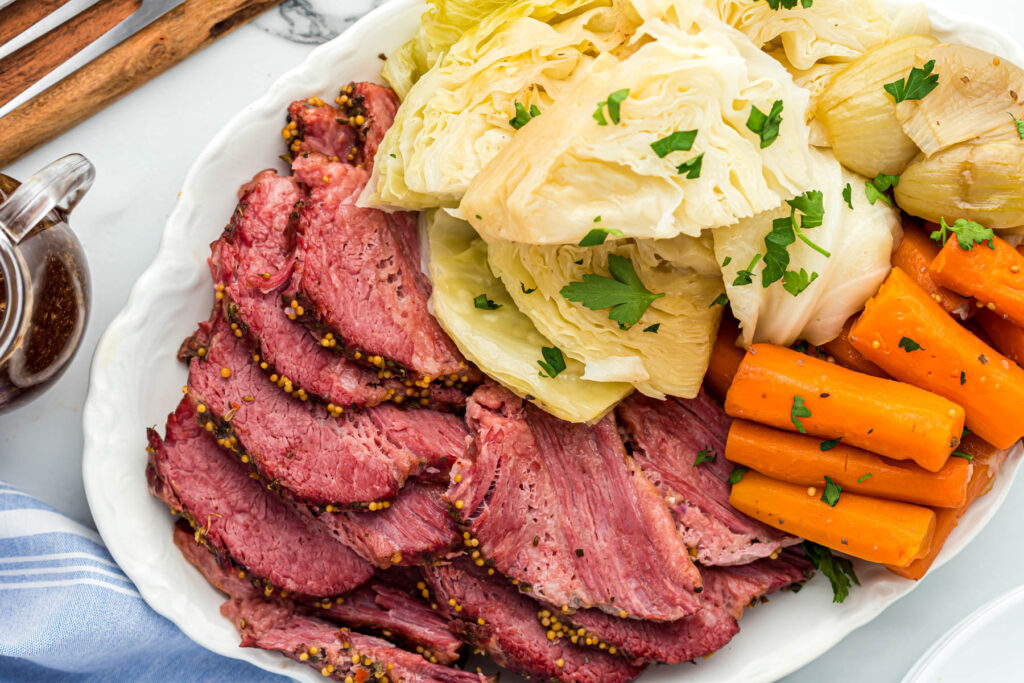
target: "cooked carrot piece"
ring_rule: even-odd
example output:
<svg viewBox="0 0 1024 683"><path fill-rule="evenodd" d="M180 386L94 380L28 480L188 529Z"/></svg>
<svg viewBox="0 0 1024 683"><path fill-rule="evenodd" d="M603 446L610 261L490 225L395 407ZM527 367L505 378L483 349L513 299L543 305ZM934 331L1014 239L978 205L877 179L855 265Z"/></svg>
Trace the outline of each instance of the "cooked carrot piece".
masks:
<svg viewBox="0 0 1024 683"><path fill-rule="evenodd" d="M968 487L967 499L964 505L958 508L936 509L936 528L929 553L904 567L894 566L886 566L891 571L906 578L917 580L925 575L934 562L951 533L958 525L958 521L975 501L990 490L997 474L1005 461L1008 451L1004 449L997 449L973 435L967 435L960 447L962 451L973 455L973 472Z"/></svg>
<svg viewBox="0 0 1024 683"><path fill-rule="evenodd" d="M726 398L725 409L730 416L750 420L789 431L799 431L827 439L842 437L844 442L897 460L912 460L932 473L941 470L961 437L965 412L955 403L917 387L860 373L781 347L759 344L751 347L744 359Z"/></svg>
<svg viewBox="0 0 1024 683"><path fill-rule="evenodd" d="M858 316L853 316L846 323L839 337L821 347L843 367L876 377L889 378L888 374L876 365L864 358L862 354L853 347L849 340L849 333Z"/></svg>
<svg viewBox="0 0 1024 683"><path fill-rule="evenodd" d="M742 512L766 524L824 546L868 561L904 566L929 552L936 520L934 511L926 507L843 492L834 507L820 500L821 492L800 485L779 481L750 470L731 489L730 504Z"/></svg>
<svg viewBox="0 0 1024 683"><path fill-rule="evenodd" d="M786 432L743 420L734 420L729 433L725 451L726 459L773 478L807 487L812 486L822 489L825 485L825 476L829 477L845 491L933 507L956 508L965 504L972 465L965 459L952 456L938 473L931 473L912 463L899 463L845 444Z"/></svg>
<svg viewBox="0 0 1024 683"><path fill-rule="evenodd" d="M1019 326L997 314L987 309L979 312L975 319L992 341L993 346L1010 359L1020 365L1024 366L1024 327Z"/></svg>
<svg viewBox="0 0 1024 683"><path fill-rule="evenodd" d="M956 237L949 239L929 268L929 274L939 284L966 296L972 297L992 311L1005 316L1016 324L1024 326L1024 256L1002 238L994 237L990 243L978 243L968 250L962 249Z"/></svg>
<svg viewBox="0 0 1024 683"><path fill-rule="evenodd" d="M928 271L930 266L939 253L941 247L929 238L929 234L908 220L904 220L904 236L892 259L894 266L900 268L928 293L931 298L941 305L947 313L959 315L963 318L973 313L969 300L953 291L937 284ZM935 231L940 228L934 226Z"/></svg>
<svg viewBox="0 0 1024 683"><path fill-rule="evenodd" d="M997 448L1009 448L1024 434L1024 371L957 323L900 269L894 269L875 297L870 300L851 333L851 343L867 358L901 381L929 390L954 402L966 410L966 426Z"/></svg>
<svg viewBox="0 0 1024 683"><path fill-rule="evenodd" d="M736 346L736 342L740 335L739 325L733 316L727 312L723 316L711 355L708 369L705 378L705 382L712 393L723 401L746 352L740 347Z"/></svg>

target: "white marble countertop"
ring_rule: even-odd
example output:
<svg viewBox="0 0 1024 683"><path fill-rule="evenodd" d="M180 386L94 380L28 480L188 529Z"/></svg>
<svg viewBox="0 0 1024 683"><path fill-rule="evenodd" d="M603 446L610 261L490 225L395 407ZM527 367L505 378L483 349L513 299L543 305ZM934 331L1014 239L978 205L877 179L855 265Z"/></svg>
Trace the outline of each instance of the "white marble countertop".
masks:
<svg viewBox="0 0 1024 683"><path fill-rule="evenodd" d="M83 523L91 524L80 473L82 444L81 412L86 393L92 351L102 331L123 305L130 287L155 255L165 220L173 208L183 177L200 150L231 116L262 94L278 75L303 59L313 46L337 33L381 0L287 0L283 5L224 38L60 138L2 171L21 179L60 155L82 152L97 165L97 183L73 215L73 226L85 245L92 271L94 302L89 328L81 353L57 385L36 402L0 418L0 479L38 496ZM1016 543L1020 518L1024 520L1024 492L1018 487L986 530L959 557L928 577L923 586L813 663L785 679L788 683L817 683L822 680L898 681L937 638L956 622L987 601L1024 582L1024 545ZM1024 35L1024 12L1014 0L977 0L968 9L975 18L993 23L1012 35ZM933 5L954 11L968 11L960 1L930 0ZM211 234L219 228L223 217L211 217Z"/></svg>

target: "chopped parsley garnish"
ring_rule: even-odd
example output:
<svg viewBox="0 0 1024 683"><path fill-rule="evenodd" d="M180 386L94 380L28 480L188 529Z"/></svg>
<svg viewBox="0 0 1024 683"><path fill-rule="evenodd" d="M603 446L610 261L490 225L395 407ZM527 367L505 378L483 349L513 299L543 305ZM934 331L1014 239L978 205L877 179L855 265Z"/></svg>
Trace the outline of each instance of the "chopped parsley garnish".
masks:
<svg viewBox="0 0 1024 683"><path fill-rule="evenodd" d="M961 386L965 385L967 381L966 374L963 370L960 374L960 382Z"/></svg>
<svg viewBox="0 0 1024 683"><path fill-rule="evenodd" d="M792 219L788 217L775 219L772 225L772 230L766 236L764 240L766 250L764 256L765 266L761 274L763 287L767 288L776 281L782 279L790 262L788 247L796 241Z"/></svg>
<svg viewBox="0 0 1024 683"><path fill-rule="evenodd" d="M739 466L734 466L729 476L728 481L731 484L736 484L740 482L749 469L745 467Z"/></svg>
<svg viewBox="0 0 1024 683"><path fill-rule="evenodd" d="M515 117L508 122L514 129L519 130L534 118L541 115L541 110L535 105L531 105L528 111L521 102L515 101Z"/></svg>
<svg viewBox="0 0 1024 683"><path fill-rule="evenodd" d="M831 477L825 476L825 480L826 484L823 493L820 500L833 508L839 502L842 491L842 487L836 483Z"/></svg>
<svg viewBox="0 0 1024 683"><path fill-rule="evenodd" d="M835 556L829 549L809 541L804 541L802 545L809 560L821 573L829 579L833 592L833 603L842 603L848 596L851 585L860 585L852 564L849 559Z"/></svg>
<svg viewBox="0 0 1024 683"><path fill-rule="evenodd" d="M543 371L540 376L553 379L567 368L562 351L556 347L542 347L543 360L537 361Z"/></svg>
<svg viewBox="0 0 1024 683"><path fill-rule="evenodd" d="M665 158L671 153L677 151L687 151L691 150L699 130L691 130L689 131L677 131L651 144L651 148L655 151L659 158Z"/></svg>
<svg viewBox="0 0 1024 683"><path fill-rule="evenodd" d="M787 204L792 208L794 212L799 211L802 215L799 224L800 228L808 229L822 226L824 215L823 193L819 190L808 191L797 197L791 200L787 200Z"/></svg>
<svg viewBox="0 0 1024 683"><path fill-rule="evenodd" d="M869 472L857 480L858 483L862 483L866 481L868 479L873 476L873 475L874 474Z"/></svg>
<svg viewBox="0 0 1024 683"><path fill-rule="evenodd" d="M722 293L710 304L709 308L712 308L716 306L725 306L729 304L728 296L724 293Z"/></svg>
<svg viewBox="0 0 1024 683"><path fill-rule="evenodd" d="M597 108L593 116L600 126L608 126L608 119L611 119L613 124L618 125L621 121L621 105L629 97L630 89L621 89L610 94L606 100L598 103ZM606 119L604 111L607 107L607 117Z"/></svg>
<svg viewBox="0 0 1024 683"><path fill-rule="evenodd" d="M952 226L947 224L944 218L940 218L940 230L931 233L930 238L944 247L948 239L948 232L954 233L962 250L969 251L977 244L987 243L990 249L995 249L994 242L994 233L992 229L983 226L976 222L961 218L955 221Z"/></svg>
<svg viewBox="0 0 1024 683"><path fill-rule="evenodd" d="M717 457L717 454L713 447L705 444L705 447L699 451L693 465L696 468L703 463L708 462L714 463Z"/></svg>
<svg viewBox="0 0 1024 683"><path fill-rule="evenodd" d="M935 60L930 60L921 68L914 67L907 78L883 85L884 89L893 97L896 103L908 100L921 100L938 86L939 76L932 73L935 65Z"/></svg>
<svg viewBox="0 0 1024 683"><path fill-rule="evenodd" d="M757 264L762 258L762 254L755 254L750 264L746 269L738 271L737 276L733 282L733 286L743 286L752 284L753 271Z"/></svg>
<svg viewBox="0 0 1024 683"><path fill-rule="evenodd" d="M803 434L807 433L806 429L800 421L800 418L807 418L812 416L811 410L804 405L805 398L798 396L794 396L791 411L791 421L798 431Z"/></svg>
<svg viewBox="0 0 1024 683"><path fill-rule="evenodd" d="M579 247L589 247L602 245L610 235L620 238L624 238L624 234L621 230L612 228L594 228L579 242Z"/></svg>
<svg viewBox="0 0 1024 683"><path fill-rule="evenodd" d="M502 306L494 302L487 297L486 293L478 295L474 299L474 304L476 308L484 310L496 310Z"/></svg>
<svg viewBox="0 0 1024 683"><path fill-rule="evenodd" d="M1024 120L1017 119L1011 112L1010 115L1015 125L1018 136L1021 140L1024 140Z"/></svg>
<svg viewBox="0 0 1024 683"><path fill-rule="evenodd" d="M730 256L726 256L722 263L723 268L729 265L732 261L732 257Z"/></svg>
<svg viewBox="0 0 1024 683"><path fill-rule="evenodd" d="M794 296L798 296L812 283L820 276L815 272L809 275L805 269L801 268L799 272L791 271L786 271L783 278L784 280L783 286L785 290Z"/></svg>
<svg viewBox="0 0 1024 683"><path fill-rule="evenodd" d="M886 193L891 189L899 185L900 179L900 175L889 175L878 173L873 180L866 181L865 186L865 193L868 200L872 207L879 199L892 208L893 205L892 199Z"/></svg>
<svg viewBox="0 0 1024 683"><path fill-rule="evenodd" d="M648 333L652 333L656 334L659 332L661 323L655 323L644 329L643 332Z"/></svg>
<svg viewBox="0 0 1024 683"><path fill-rule="evenodd" d="M848 182L842 192L843 199L852 211L854 209L852 201L852 185Z"/></svg>
<svg viewBox="0 0 1024 683"><path fill-rule="evenodd" d="M677 172L681 175L685 174L688 179L697 179L701 176L703 158L705 153L702 152L695 157L677 166Z"/></svg>
<svg viewBox="0 0 1024 683"><path fill-rule="evenodd" d="M909 353L920 350L922 350L922 348L917 342L910 338L905 336L901 338L898 346L906 352Z"/></svg>
<svg viewBox="0 0 1024 683"><path fill-rule="evenodd" d="M536 288L526 289L525 284L521 282L520 284L522 293L525 294L530 294L536 291Z"/></svg>
<svg viewBox="0 0 1024 683"><path fill-rule="evenodd" d="M842 439L842 437L834 439L820 442L820 449L823 453L831 450L838 446Z"/></svg>
<svg viewBox="0 0 1024 683"><path fill-rule="evenodd" d="M583 282L572 282L561 289L561 295L568 300L579 303L592 310L610 309L609 318L627 328L637 323L652 303L657 299L665 296L664 293L655 294L648 290L637 275L631 260L614 254L610 254L608 264L612 278L591 274L583 275Z"/></svg>
<svg viewBox="0 0 1024 683"><path fill-rule="evenodd" d="M951 455L953 457L957 457L965 459L969 462L973 461L973 455L964 452L959 450L954 450Z"/></svg>
<svg viewBox="0 0 1024 683"><path fill-rule="evenodd" d="M593 222L595 223L599 223L602 221L602 217L600 216L598 216L594 218Z"/></svg>
<svg viewBox="0 0 1024 683"><path fill-rule="evenodd" d="M800 6L804 8L810 8L813 4L813 0L766 0L769 8L773 10L786 9L795 9L799 1Z"/></svg>
<svg viewBox="0 0 1024 683"><path fill-rule="evenodd" d="M766 114L753 105L748 119L746 123L747 128L760 137L760 145L762 149L768 147L778 138L782 119L781 115L784 104L782 100L776 100L771 107L770 112Z"/></svg>

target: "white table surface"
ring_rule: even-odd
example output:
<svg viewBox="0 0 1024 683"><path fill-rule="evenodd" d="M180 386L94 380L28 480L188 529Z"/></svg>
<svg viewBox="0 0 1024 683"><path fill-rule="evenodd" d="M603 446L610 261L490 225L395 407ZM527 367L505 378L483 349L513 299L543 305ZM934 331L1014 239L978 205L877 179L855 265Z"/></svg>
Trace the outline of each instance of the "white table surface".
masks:
<svg viewBox="0 0 1024 683"><path fill-rule="evenodd" d="M97 165L97 183L73 215L72 224L85 246L92 270L94 303L84 347L66 375L42 399L0 418L0 479L33 494L85 524L92 525L81 480L82 413L92 352L104 328L123 306L130 287L156 254L164 222L172 209L183 177L202 148L229 118L260 95L278 75L303 59L316 43L341 30L381 0L288 0L283 6L231 34L48 145L2 171L19 179L56 158L73 151L85 154ZM963 554L925 579L923 586L811 664L784 680L788 683L819 683L823 680L860 681L898 681L938 637L975 608L1024 582L1024 544L1019 543L1019 520L1024 519L1024 491L1019 485L990 525ZM1024 36L1024 11L1016 0L977 0L968 6L957 0L930 0L933 5L988 21L1015 36ZM217 234L225 217L212 216L210 234Z"/></svg>

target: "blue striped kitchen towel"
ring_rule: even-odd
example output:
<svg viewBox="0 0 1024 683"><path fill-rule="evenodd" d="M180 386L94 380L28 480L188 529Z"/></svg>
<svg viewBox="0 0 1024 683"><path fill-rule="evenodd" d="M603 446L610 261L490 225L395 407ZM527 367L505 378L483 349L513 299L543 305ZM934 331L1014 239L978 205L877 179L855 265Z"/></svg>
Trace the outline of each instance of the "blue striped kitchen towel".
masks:
<svg viewBox="0 0 1024 683"><path fill-rule="evenodd" d="M109 555L98 535L32 497L0 482L0 681L114 681L121 682L176 681L282 682L286 679L266 673L246 663L221 657L196 645L167 620L152 611Z"/></svg>

